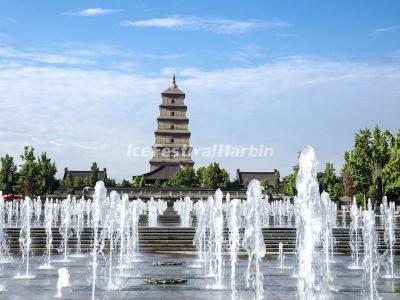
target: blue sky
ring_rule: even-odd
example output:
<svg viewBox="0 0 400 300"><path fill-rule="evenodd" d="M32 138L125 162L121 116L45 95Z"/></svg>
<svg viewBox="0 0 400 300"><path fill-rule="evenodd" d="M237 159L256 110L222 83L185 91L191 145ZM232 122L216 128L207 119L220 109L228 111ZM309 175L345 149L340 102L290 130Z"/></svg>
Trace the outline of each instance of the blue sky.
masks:
<svg viewBox="0 0 400 300"><path fill-rule="evenodd" d="M60 172L66 166L76 169L88 168L93 160L108 168L110 176L120 179L149 170L148 158L135 158L126 156L128 145L148 146L153 143L161 91L168 87L172 72L177 75L178 85L186 92L193 146L200 147L221 143L242 146L262 144L274 148L274 156L270 158L232 158L219 160L233 175L236 168L244 170L269 170L277 167L285 175L296 162L296 152L307 144L313 145L321 162L332 161L338 169L343 161L343 151L352 145L354 132L361 128L379 126L396 132L399 127L400 91L400 1L174 1L0 1L0 102L3 111L0 120L0 155L10 153L17 157L25 144L32 144L39 151L47 151L56 161ZM195 158L197 166L207 164L214 159Z"/></svg>

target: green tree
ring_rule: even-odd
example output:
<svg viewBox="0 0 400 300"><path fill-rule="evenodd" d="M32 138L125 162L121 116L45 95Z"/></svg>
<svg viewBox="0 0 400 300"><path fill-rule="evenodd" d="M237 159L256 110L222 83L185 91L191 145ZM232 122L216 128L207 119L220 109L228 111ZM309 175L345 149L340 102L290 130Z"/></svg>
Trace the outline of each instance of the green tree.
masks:
<svg viewBox="0 0 400 300"><path fill-rule="evenodd" d="M154 184L155 187L159 188L163 186L163 184L161 180L159 179L157 179Z"/></svg>
<svg viewBox="0 0 400 300"><path fill-rule="evenodd" d="M87 187L92 187L92 180L90 175L86 176L85 176L83 180L84 181L84 185Z"/></svg>
<svg viewBox="0 0 400 300"><path fill-rule="evenodd" d="M123 179L120 185L121 187L126 188L132 187L132 183L129 181L125 179Z"/></svg>
<svg viewBox="0 0 400 300"><path fill-rule="evenodd" d="M40 170L36 158L34 154L34 148L30 146L25 146L23 154L21 156L22 163L19 170L18 183L19 191L28 196L39 195L41 190L40 174Z"/></svg>
<svg viewBox="0 0 400 300"><path fill-rule="evenodd" d="M199 167L196 171L196 174L199 181L200 186L205 187L205 183L206 184L204 180L205 180L207 171L207 168L203 166Z"/></svg>
<svg viewBox="0 0 400 300"><path fill-rule="evenodd" d="M136 188L143 187L145 186L145 179L143 175L141 176L135 176L133 179L133 187L138 187Z"/></svg>
<svg viewBox="0 0 400 300"><path fill-rule="evenodd" d="M269 184L267 179L262 179L260 182L261 187L264 189L264 192L267 192L269 188Z"/></svg>
<svg viewBox="0 0 400 300"><path fill-rule="evenodd" d="M325 166L325 176L326 182L325 182L327 190L331 197L337 199L336 190L337 187L335 187L338 182L338 179L335 173L335 168L334 170L333 164L328 162Z"/></svg>
<svg viewBox="0 0 400 300"><path fill-rule="evenodd" d="M75 185L75 180L77 180L77 177L74 179L71 173L72 172L67 172L66 176L61 182L62 186L67 187L68 189L67 193L71 193L72 190Z"/></svg>
<svg viewBox="0 0 400 300"><path fill-rule="evenodd" d="M299 167L298 165L297 165L293 167L293 169L291 173L284 177L283 182L283 191L284 195L290 196L294 196L297 194L296 185L296 180Z"/></svg>
<svg viewBox="0 0 400 300"><path fill-rule="evenodd" d="M72 186L75 187L80 187L84 186L84 181L81 177L77 176L74 179L73 177L73 182ZM69 181L72 179L68 178L68 182Z"/></svg>
<svg viewBox="0 0 400 300"><path fill-rule="evenodd" d="M202 170L201 172L201 176L200 180L201 184L205 187L214 189L219 188L225 188L229 185L230 181L229 174L226 170L220 167L218 163L214 162L207 166L206 171Z"/></svg>
<svg viewBox="0 0 400 300"><path fill-rule="evenodd" d="M383 169L384 169L390 158L390 145L394 143L394 138L390 132L386 130L382 131L376 126L372 132L368 129L360 130L355 136L355 143L353 149L345 152L345 162L342 168L342 176L347 173L350 173L352 178L354 193L357 197L361 197L365 203L366 197L374 197L375 193L375 172L376 164L380 163ZM344 190L347 189L346 184L344 184Z"/></svg>
<svg viewBox="0 0 400 300"><path fill-rule="evenodd" d="M274 176L273 187L275 188L279 188L280 186L280 174L279 170L275 169L274 170Z"/></svg>
<svg viewBox="0 0 400 300"><path fill-rule="evenodd" d="M57 170L55 163L56 162L52 162L50 158L48 158L46 152L43 152L37 159L37 161L39 173L38 179L41 185L41 194L49 193L53 193L57 181L55 177Z"/></svg>
<svg viewBox="0 0 400 300"><path fill-rule="evenodd" d="M368 197L368 193L373 182L373 178L374 166L372 150L372 137L370 129L365 129L355 134L355 143L354 148L350 151L345 151L345 162L342 169L342 173L349 172L352 174L353 181L353 185L356 193L362 194L365 202L366 198Z"/></svg>
<svg viewBox="0 0 400 300"><path fill-rule="evenodd" d="M199 180L195 171L192 167L183 167L173 176L168 180L168 186L177 187L194 187L199 185Z"/></svg>
<svg viewBox="0 0 400 300"><path fill-rule="evenodd" d="M99 168L96 162L93 162L93 163L90 169L90 186L93 187L95 186L97 181L98 181L99 177Z"/></svg>
<svg viewBox="0 0 400 300"><path fill-rule="evenodd" d="M12 191L15 180L17 167L14 162L12 157L7 154L3 157L1 157L0 178L0 190L9 193Z"/></svg>
<svg viewBox="0 0 400 300"><path fill-rule="evenodd" d="M389 158L388 162L383 169L383 184L385 188L386 192L388 196L393 198L400 199L400 128L397 133L397 139L394 139L391 143Z"/></svg>
<svg viewBox="0 0 400 300"><path fill-rule="evenodd" d="M105 178L104 183L106 187L116 187L117 185L115 180L111 178Z"/></svg>

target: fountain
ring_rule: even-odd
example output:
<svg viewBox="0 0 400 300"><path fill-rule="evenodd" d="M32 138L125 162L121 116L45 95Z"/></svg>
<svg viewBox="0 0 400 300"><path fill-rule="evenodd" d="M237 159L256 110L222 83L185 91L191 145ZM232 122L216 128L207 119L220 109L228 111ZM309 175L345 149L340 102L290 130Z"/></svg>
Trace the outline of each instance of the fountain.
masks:
<svg viewBox="0 0 400 300"><path fill-rule="evenodd" d="M228 201L229 205L229 246L230 252L231 274L231 287L232 293L231 295L232 299L235 299L237 295L236 284L236 270L237 256L239 251L240 243L239 225L240 201L239 199L233 199L232 201Z"/></svg>
<svg viewBox="0 0 400 300"><path fill-rule="evenodd" d="M29 197L25 197L24 201L20 208L21 210L22 224L20 232L19 242L23 261L25 262L25 275L19 274L15 278L24 279L30 279L36 277L30 273L29 265L31 246L31 237L30 233L31 229L32 205L32 201Z"/></svg>
<svg viewBox="0 0 400 300"><path fill-rule="evenodd" d="M148 207L148 219L149 227L157 227L158 221L157 223L158 210L156 201L152 198L148 201L147 205Z"/></svg>
<svg viewBox="0 0 400 300"><path fill-rule="evenodd" d="M284 267L284 261L285 257L283 251L283 243L281 242L279 242L278 249L278 255L277 259L278 263L278 268L283 269Z"/></svg>
<svg viewBox="0 0 400 300"><path fill-rule="evenodd" d="M71 198L69 194L67 198L67 199L62 202L61 205L61 224L59 228L60 233L62 237L62 242L61 246L63 249L64 257L62 261L63 262L67 262L69 261L67 256L68 250L68 240L71 233L70 233L71 211L70 205L71 201Z"/></svg>
<svg viewBox="0 0 400 300"><path fill-rule="evenodd" d="M100 218L102 201L106 200L106 189L102 181L97 181L95 188L95 192L93 196L93 236L92 265L92 300L96 299L95 298L95 293L97 273L97 257L98 253L97 253L99 245L98 244L98 233Z"/></svg>
<svg viewBox="0 0 400 300"><path fill-rule="evenodd" d="M222 246L224 237L223 234L223 226L224 222L223 217L223 211L222 202L223 196L222 192L219 188L215 193L215 198L214 205L212 213L212 225L214 229L213 234L214 232L214 258L214 269L216 277L216 281L215 286L217 288L222 288L223 269Z"/></svg>
<svg viewBox="0 0 400 300"><path fill-rule="evenodd" d="M246 250L248 257L248 263L246 275L246 286L255 289L255 295L256 299L263 299L263 274L260 269L261 262L266 253L266 248L261 225L261 218L260 214L262 205L262 189L258 180L252 180L249 184L247 192L247 201L249 208L249 210L246 216L246 221L245 230L242 243L243 248Z"/></svg>
<svg viewBox="0 0 400 300"><path fill-rule="evenodd" d="M1 191L0 192L0 271L2 268L2 264L7 261L8 251L8 247L4 230L5 215L4 210L4 199L3 199ZM0 281L0 292L5 290L5 283Z"/></svg>
<svg viewBox="0 0 400 300"><path fill-rule="evenodd" d="M109 252L108 275L108 282L107 289L112 290L116 289L118 285L117 282L118 280L113 281L113 254L115 250L115 243L114 234L115 236L114 227L114 223L116 219L115 216L115 207L120 201L120 195L115 191L110 192L109 203L105 223L102 234L104 241L106 236L109 241ZM120 207L122 213L122 206L121 208ZM123 214L125 213L123 210Z"/></svg>
<svg viewBox="0 0 400 300"><path fill-rule="evenodd" d="M322 284L325 295L329 298L329 290L331 285L333 281L333 277L330 266L330 263L333 262L334 245L333 228L332 218L330 217L333 206L330 198L328 193L324 192L321 195L321 199L323 212L322 225L322 239L324 260L324 264Z"/></svg>
<svg viewBox="0 0 400 300"><path fill-rule="evenodd" d="M44 269L52 269L51 260L51 255L53 247L52 241L53 241L52 231L53 217L53 204L47 198L45 203L44 210L44 217L46 236L46 247L45 260L44 264L39 268Z"/></svg>
<svg viewBox="0 0 400 300"><path fill-rule="evenodd" d="M139 248L139 222L140 210L140 206L142 202L141 200L136 200L131 202L130 213L131 226L130 231L130 235L128 231L127 243L128 253L130 253L130 261L133 262L138 261L138 257L137 259ZM125 195L126 199L129 196Z"/></svg>
<svg viewBox="0 0 400 300"><path fill-rule="evenodd" d="M8 261L8 250L9 252L5 231L4 233L5 221L5 205L4 200L0 191L0 264L1 264Z"/></svg>
<svg viewBox="0 0 400 300"><path fill-rule="evenodd" d="M76 246L76 250L75 254L71 255L74 257L83 257L83 255L81 252L81 236L83 231L84 225L84 215L85 201L83 197L80 200L75 203L74 210L75 219L74 222L73 227L77 240Z"/></svg>
<svg viewBox="0 0 400 300"><path fill-rule="evenodd" d="M201 263L205 262L206 258L206 249L207 241L206 237L207 237L206 233L207 229L207 223L206 204L201 200L197 202L196 202L194 206L196 218L196 229L194 238L193 243L196 247L198 254L198 261Z"/></svg>
<svg viewBox="0 0 400 300"><path fill-rule="evenodd" d="M62 288L71 286L70 285L70 280L69 282L70 276L67 268L61 268L59 269L58 270L58 274L57 289L57 293L55 296L55 297L60 298L62 297L62 293L61 292Z"/></svg>
<svg viewBox="0 0 400 300"><path fill-rule="evenodd" d="M323 206L320 195L318 182L316 177L317 173L317 162L313 147L307 146L301 153L299 160L299 171L297 176L296 185L298 193L296 202L298 206L297 239L298 267L297 273L298 279L297 292L299 299L325 299L329 298L329 290L324 283L326 284L324 268L327 264L324 264L324 256L320 249L323 249L323 242L327 223L322 221L327 218L326 211Z"/></svg>
<svg viewBox="0 0 400 300"><path fill-rule="evenodd" d="M128 195L124 194L122 197L121 204L120 202L119 217L120 222L119 227L119 241L120 245L119 262L118 269L119 267L120 277L122 274L122 269L126 267L125 261L124 258L126 254L127 248L127 243L126 245L127 238L127 234L129 234L129 232L127 232L126 209L126 204L129 199Z"/></svg>
<svg viewBox="0 0 400 300"><path fill-rule="evenodd" d="M346 210L345 206L342 205L341 210L342 208L342 227L345 228L346 226Z"/></svg>
<svg viewBox="0 0 400 300"><path fill-rule="evenodd" d="M145 202L140 199L130 201L128 195L120 195L114 191L107 197L105 186L98 182L92 199L70 197L66 199L46 199L43 205L39 204L39 197L31 201L27 196L19 207L18 202L5 202L0 196L0 298L17 298L19 292L28 297L48 298L53 296L57 269L36 271L40 274L35 282L23 282L7 277L17 266L20 273L17 278L32 278L31 270L42 264L41 256L31 256L38 249L45 249L44 263L39 269L51 269L59 258L70 259L63 265L69 268L58 273L57 296L83 299L130 297L132 291L155 298L161 296L171 300L181 288L165 288L166 284L183 284L182 291L189 297L205 290L208 298L251 298L260 299L264 297L263 274L271 275L267 293L280 298L301 299L360 298L360 287L365 298L378 300L377 286L380 264L384 261L385 270L383 284L378 287L382 297L395 297L397 285L397 251L394 204L385 200L381 208L384 216L377 216L377 221L382 220L385 230L384 239L387 249L382 259L378 253L378 237L375 227L375 216L370 204L364 213L354 202L349 211L348 221L352 259L350 268L363 267L362 287L358 278L361 272L347 269L348 256L333 256L335 251L347 251L347 245L340 244L347 236L346 230L337 229L337 208L326 192L319 194L316 178L316 160L312 147L306 147L300 158L300 167L297 183L298 194L293 203L287 198L268 201L268 197L263 198L260 183L256 180L250 182L247 193L247 200L231 199L228 193L224 204L222 191L218 190L205 201L182 198L173 206L181 217L181 225L196 226L193 242L198 252L198 257L182 255L178 262L176 254L156 253L140 253L139 261L139 234L149 244L166 231L174 241L166 247L162 241L159 251L176 251L176 247L182 247L180 251L186 251L190 246L186 238L192 234L192 229L172 228L147 229L142 225L139 229L139 216L149 213L149 223L166 209L166 201L161 199ZM264 259L266 252L263 235L280 243L277 259ZM91 259L71 259L80 252L80 238L82 234L82 252L92 242ZM66 295L60 294L70 272L77 285ZM55 231L62 233L62 252L53 255L53 246L59 239L53 240ZM14 264L3 263L17 248L18 231L22 258L15 257ZM82 233L84 227L93 232L93 239ZM241 258L239 249L246 251L248 261ZM72 230L77 239L77 243L69 241ZM91 268L91 281L86 283L88 268ZM297 263L295 280L292 275L293 263ZM40 284L40 289L29 289L36 283ZM290 256L295 242L296 256ZM363 238L365 254L361 263ZM192 225L190 218L193 214L197 219ZM39 226L33 230L31 244L31 225ZM336 248L334 236L339 237ZM147 284L160 284L150 288ZM274 282L278 277L279 285ZM198 277L205 277L204 282Z"/></svg>
<svg viewBox="0 0 400 300"><path fill-rule="evenodd" d="M368 208L363 212L363 220L364 224L362 229L362 233L364 246L363 271L363 291L365 299L373 300L374 299L380 299L380 297L377 290L376 283L379 272L381 260L380 256L378 252L378 247L379 237L375 229L375 214L372 208L371 202L369 198L368 204Z"/></svg>
<svg viewBox="0 0 400 300"><path fill-rule="evenodd" d="M193 207L193 203L190 198L191 197L184 197L183 201L180 199L175 202L173 207L180 217L181 222L180 225L182 227L190 227L191 221L191 212Z"/></svg>
<svg viewBox="0 0 400 300"><path fill-rule="evenodd" d="M360 246L361 240L360 242L359 234L360 212L357 206L356 200L355 196L350 210L351 221L350 224L350 244L352 260L353 261L351 265L348 267L351 269L361 269L361 266L359 264L359 256Z"/></svg>
<svg viewBox="0 0 400 300"><path fill-rule="evenodd" d="M393 250L396 239L394 229L394 216L395 206L394 202L390 202L384 209L383 213L384 215L384 225L385 229L384 234L384 241L387 246L387 250L384 257L387 257L387 263L384 265L386 269L386 273L385 278L396 278L394 271L394 250Z"/></svg>

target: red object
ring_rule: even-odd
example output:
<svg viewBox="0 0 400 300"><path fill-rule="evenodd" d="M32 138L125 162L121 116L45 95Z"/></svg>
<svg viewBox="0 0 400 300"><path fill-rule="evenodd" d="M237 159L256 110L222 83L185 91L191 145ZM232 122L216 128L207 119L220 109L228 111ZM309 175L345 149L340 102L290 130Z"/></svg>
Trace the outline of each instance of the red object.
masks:
<svg viewBox="0 0 400 300"><path fill-rule="evenodd" d="M3 199L6 201L12 201L20 198L16 195L14 194L5 194L7 195L3 195Z"/></svg>

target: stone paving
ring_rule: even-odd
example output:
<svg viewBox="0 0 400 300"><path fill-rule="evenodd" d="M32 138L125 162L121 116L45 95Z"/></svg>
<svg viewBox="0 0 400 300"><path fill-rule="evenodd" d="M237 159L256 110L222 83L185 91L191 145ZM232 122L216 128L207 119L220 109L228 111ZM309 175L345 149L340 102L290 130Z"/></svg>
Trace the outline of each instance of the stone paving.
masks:
<svg viewBox="0 0 400 300"><path fill-rule="evenodd" d="M225 260L224 279L224 289L213 289L213 279L206 276L204 269L199 266L195 256L154 254L141 254L138 261L130 267L123 270L122 275L123 286L120 290L112 291L106 291L107 281L105 275L107 270L106 257L99 257L99 276L97 280L96 299L226 299L231 298L229 260ZM37 269L42 262L43 258L35 255L31 260L31 273L36 277L31 279L17 279L13 277L19 272L25 272L21 268L21 257L15 257L13 263L5 263L0 266L0 281L5 284L5 291L0 292L0 299L53 299L57 290L58 268L66 267L70 274L70 287L62 289L62 299L91 299L91 255L78 258L70 257L71 262L54 262L54 269L48 270ZM276 267L276 257L271 256L264 259L262 269L264 276L265 299L295 299L297 279L293 276L293 268L280 269ZM362 270L352 270L346 269L351 259L347 256L338 256L336 262L331 265L335 276L333 290L333 299L362 299ZM400 299L400 279L385 279L381 277L378 280L378 290L382 299ZM237 273L238 299L249 299L253 298L252 290L246 289L244 278L248 260L244 256L238 259ZM154 285L146 284L144 280L152 277L164 278L169 277L178 277L187 279L186 283L175 285ZM152 266L154 261L181 261L183 265L171 266ZM295 262L295 256L288 256L284 263L288 266L293 266ZM396 273L400 276L400 260L396 260ZM53 260L61 260L62 256L53 256ZM119 273L120 269L114 269L113 274ZM384 275L383 269L380 275Z"/></svg>

